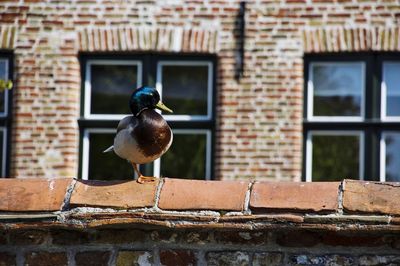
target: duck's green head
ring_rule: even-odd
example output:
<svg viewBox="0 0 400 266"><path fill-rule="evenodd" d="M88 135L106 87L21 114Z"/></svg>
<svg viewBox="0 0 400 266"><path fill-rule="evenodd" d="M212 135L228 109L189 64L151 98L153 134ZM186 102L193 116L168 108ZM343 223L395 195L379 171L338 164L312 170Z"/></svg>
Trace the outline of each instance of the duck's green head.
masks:
<svg viewBox="0 0 400 266"><path fill-rule="evenodd" d="M172 113L173 111L163 104L160 100L160 96L156 89L155 89L151 87L144 86L135 90L132 94L129 103L130 108L133 115L136 116L140 114L143 110L148 109L154 109L156 108L160 110Z"/></svg>

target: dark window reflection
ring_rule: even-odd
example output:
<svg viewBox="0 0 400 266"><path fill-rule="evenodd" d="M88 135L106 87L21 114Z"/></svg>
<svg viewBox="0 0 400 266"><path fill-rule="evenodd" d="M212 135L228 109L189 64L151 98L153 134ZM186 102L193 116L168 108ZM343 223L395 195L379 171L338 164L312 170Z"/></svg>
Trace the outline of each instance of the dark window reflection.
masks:
<svg viewBox="0 0 400 266"><path fill-rule="evenodd" d="M391 133L386 135L385 139L386 147L386 181L394 181L399 182L400 180L400 133Z"/></svg>
<svg viewBox="0 0 400 266"><path fill-rule="evenodd" d="M193 179L204 179L206 171L206 144L207 140L205 134L176 134L175 132L173 143L169 150L161 157L161 176L186 178Z"/></svg>
<svg viewBox="0 0 400 266"><path fill-rule="evenodd" d="M361 110L363 85L362 65L361 63L343 64L333 64L317 64L313 66L312 71L314 91L314 96L313 116L361 116Z"/></svg>
<svg viewBox="0 0 400 266"><path fill-rule="evenodd" d="M359 136L356 136L312 135L312 181L338 181L345 178L352 179L359 179L360 175L359 170L360 159L359 148Z"/></svg>
<svg viewBox="0 0 400 266"><path fill-rule="evenodd" d="M91 114L125 114L129 113L128 101L132 91L138 87L137 80L137 75L138 67L134 65L91 65Z"/></svg>
<svg viewBox="0 0 400 266"><path fill-rule="evenodd" d="M400 63L385 63L383 68L384 74L383 72L384 79L386 86L387 91L386 100L387 105L386 114L388 116L400 116Z"/></svg>
<svg viewBox="0 0 400 266"><path fill-rule="evenodd" d="M8 78L6 71L6 69L7 61L1 60L0 61L0 79L7 80ZM5 111L5 92L0 92L0 113L4 113Z"/></svg>
<svg viewBox="0 0 400 266"><path fill-rule="evenodd" d="M112 152L106 153L101 152L113 144L115 134L99 133L90 133L89 136L90 145L89 152L89 171L88 175L89 179L94 180L113 180L134 179L134 173L133 169L131 165L128 161L122 159Z"/></svg>
<svg viewBox="0 0 400 266"><path fill-rule="evenodd" d="M162 66L162 93L163 101L174 111L174 115L207 115L207 103L208 71L208 66L195 66L167 65Z"/></svg>
<svg viewBox="0 0 400 266"><path fill-rule="evenodd" d="M2 130L0 130L0 176L2 175L3 165L3 156L5 156L4 152L3 154L3 150L4 146L3 148L4 136L4 131Z"/></svg>

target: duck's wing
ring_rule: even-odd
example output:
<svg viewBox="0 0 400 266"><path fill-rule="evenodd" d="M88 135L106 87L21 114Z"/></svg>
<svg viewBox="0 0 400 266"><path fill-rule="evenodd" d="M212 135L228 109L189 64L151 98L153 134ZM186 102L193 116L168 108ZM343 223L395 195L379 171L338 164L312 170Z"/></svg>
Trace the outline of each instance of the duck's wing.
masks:
<svg viewBox="0 0 400 266"><path fill-rule="evenodd" d="M127 127L132 127L136 126L137 120L134 116L128 116L124 118L119 122L119 123L117 127L117 134L122 130L129 128ZM105 153L109 152L114 151L114 145L110 146L110 147L103 151L103 153Z"/></svg>
<svg viewBox="0 0 400 266"><path fill-rule="evenodd" d="M122 130L129 128L127 127L132 127L132 128L136 126L137 122L137 118L133 116L128 116L124 118L119 122L119 123L117 127L117 134Z"/></svg>

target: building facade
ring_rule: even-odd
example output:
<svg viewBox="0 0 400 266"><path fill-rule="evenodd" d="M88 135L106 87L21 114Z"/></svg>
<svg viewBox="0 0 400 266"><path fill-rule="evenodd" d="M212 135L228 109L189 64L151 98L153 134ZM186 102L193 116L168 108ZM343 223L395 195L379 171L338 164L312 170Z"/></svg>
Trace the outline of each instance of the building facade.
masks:
<svg viewBox="0 0 400 266"><path fill-rule="evenodd" d="M104 155L100 152L111 144L118 120L128 113L127 99L133 88L143 85L155 86L161 93L165 103L176 111L166 118L174 130L175 141L171 149L160 161L143 167L148 174L176 177L215 179L304 180L328 180L348 178L388 181L399 180L400 159L397 154L400 144L400 74L400 6L398 1L316 0L256 1L202 1L198 0L138 1L99 1L95 0L51 1L1 1L0 6L0 73L3 79L14 79L13 90L3 92L1 124L2 150L2 176L19 177L49 177L78 176L84 179L122 179L134 174L129 165L114 155Z"/></svg>

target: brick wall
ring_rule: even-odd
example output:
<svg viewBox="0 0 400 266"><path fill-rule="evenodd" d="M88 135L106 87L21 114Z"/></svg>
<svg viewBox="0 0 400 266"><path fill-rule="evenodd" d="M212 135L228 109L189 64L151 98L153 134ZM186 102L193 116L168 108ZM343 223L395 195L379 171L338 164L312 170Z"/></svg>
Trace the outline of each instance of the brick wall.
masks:
<svg viewBox="0 0 400 266"><path fill-rule="evenodd" d="M79 51L152 51L217 53L219 62L217 87L218 93L217 108L216 177L221 179L250 178L285 180L299 180L301 175L303 71L302 57L304 52L344 51L399 51L399 32L398 28L400 9L397 0L375 1L294 0L278 1L247 1L245 57L243 78L238 82L234 79L235 55L237 48L237 23L236 18L239 8L239 1L202 1L194 0L152 1L103 1L87 0L65 1L0 1L0 48L13 50L15 57L15 103L12 144L11 175L16 177L55 176L75 176L78 168L78 125L81 81L77 55ZM139 36L141 41L137 41L134 36Z"/></svg>
<svg viewBox="0 0 400 266"><path fill-rule="evenodd" d="M252 265L256 266L261 265L275 266L284 265L396 265L400 263L398 234L388 233L374 233L320 232L311 230L297 231L275 230L252 231L222 230L215 229L203 230L180 230L141 228L121 228L115 227L106 229L78 230L56 229L45 230L35 229L20 229L1 232L0 245L0 264L9 266L14 265L47 266L59 265L96 266L116 265L120 266L133 265L163 265L174 266L197 265L239 265L243 266Z"/></svg>
<svg viewBox="0 0 400 266"><path fill-rule="evenodd" d="M0 179L0 265L19 265L43 266L50 265L171 265L349 265L400 265L400 208L398 202L400 194L400 184L345 180L341 182L304 183L296 182L199 181L166 178L152 183L140 184L135 181L118 181L108 182L67 179L27 179ZM221 193L221 188L225 188L230 193Z"/></svg>

